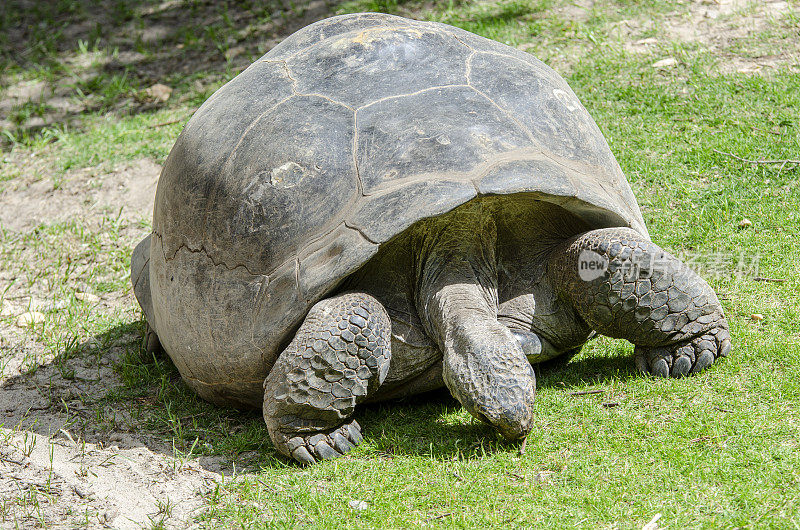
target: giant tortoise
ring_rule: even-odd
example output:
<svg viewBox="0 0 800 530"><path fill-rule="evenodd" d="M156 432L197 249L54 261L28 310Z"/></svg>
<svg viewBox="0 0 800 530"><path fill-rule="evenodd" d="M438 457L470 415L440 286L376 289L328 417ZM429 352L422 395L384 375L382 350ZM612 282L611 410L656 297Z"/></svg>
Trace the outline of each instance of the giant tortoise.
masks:
<svg viewBox="0 0 800 530"><path fill-rule="evenodd" d="M637 369L658 376L682 376L702 370L732 348L728 326L718 298L708 284L684 264L652 243L632 191L598 127L561 76L531 55L447 25L372 13L332 17L297 31L212 95L191 118L167 158L157 189L152 232L133 252L133 287L148 324L147 348L166 350L188 385L207 401L261 407L271 439L280 452L305 464L340 456L361 441L360 427L352 417L356 404L411 395L446 386L463 407L510 439L522 438L532 430L535 380L533 364L576 350L596 333L632 341Z"/></svg>

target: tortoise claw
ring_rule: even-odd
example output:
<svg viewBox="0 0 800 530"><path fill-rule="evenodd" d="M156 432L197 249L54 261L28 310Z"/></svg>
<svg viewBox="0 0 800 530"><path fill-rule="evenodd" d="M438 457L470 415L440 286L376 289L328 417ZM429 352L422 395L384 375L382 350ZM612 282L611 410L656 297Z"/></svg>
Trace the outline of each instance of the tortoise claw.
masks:
<svg viewBox="0 0 800 530"><path fill-rule="evenodd" d="M687 375L690 371L692 367L691 358L687 355L680 355L674 362L670 373L672 377L682 377Z"/></svg>
<svg viewBox="0 0 800 530"><path fill-rule="evenodd" d="M359 424L355 420L347 426L347 431L349 434L349 439L356 445L360 443L363 439L361 433L361 429Z"/></svg>
<svg viewBox="0 0 800 530"><path fill-rule="evenodd" d="M343 454L348 452L355 447L342 433L336 432L331 437L333 441L334 445L334 449Z"/></svg>
<svg viewBox="0 0 800 530"><path fill-rule="evenodd" d="M314 458L304 446L300 446L292 452L291 457L303 465L310 465L316 463L316 461Z"/></svg>
<svg viewBox="0 0 800 530"><path fill-rule="evenodd" d="M314 450L315 454L323 460L330 460L342 456L342 454L335 450L325 441L320 441L314 446Z"/></svg>
<svg viewBox="0 0 800 530"><path fill-rule="evenodd" d="M330 431L326 431L292 436L285 441L282 452L303 465L309 465L321 461L338 458L349 452L362 441L360 427L356 421L351 422Z"/></svg>
<svg viewBox="0 0 800 530"><path fill-rule="evenodd" d="M659 377L682 377L701 372L713 364L717 358L727 356L731 349L730 333L727 328L727 322L685 342L667 346L649 348L636 346L635 358L637 369L643 373L647 373Z"/></svg>

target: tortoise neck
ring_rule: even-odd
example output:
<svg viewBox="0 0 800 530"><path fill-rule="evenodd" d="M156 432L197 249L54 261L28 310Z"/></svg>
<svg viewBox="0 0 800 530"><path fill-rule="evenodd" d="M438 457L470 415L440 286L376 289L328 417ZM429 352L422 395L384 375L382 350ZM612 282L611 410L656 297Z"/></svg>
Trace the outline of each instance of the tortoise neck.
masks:
<svg viewBox="0 0 800 530"><path fill-rule="evenodd" d="M428 333L433 338L443 334L442 323L451 321L453 317L468 308L486 318L496 319L498 307L496 245L496 228L491 215L480 203L471 207L460 208L457 215L449 214L424 222L413 241L415 293L415 303Z"/></svg>
<svg viewBox="0 0 800 530"><path fill-rule="evenodd" d="M520 345L507 327L497 321L498 300L495 244L496 232L493 218L478 204L473 207L459 210L458 214L428 221L420 230L414 243L415 269L415 301L418 313L429 335L438 345L443 355L443 379L449 390L473 416L496 427L506 438L515 439L527 435L531 428L535 383L533 371Z"/></svg>

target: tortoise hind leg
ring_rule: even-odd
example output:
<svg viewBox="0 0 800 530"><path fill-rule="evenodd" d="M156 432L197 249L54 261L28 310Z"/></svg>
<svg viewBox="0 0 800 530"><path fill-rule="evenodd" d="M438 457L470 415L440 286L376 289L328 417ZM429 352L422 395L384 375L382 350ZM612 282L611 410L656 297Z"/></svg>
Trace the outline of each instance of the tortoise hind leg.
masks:
<svg viewBox="0 0 800 530"><path fill-rule="evenodd" d="M357 403L374 394L387 375L390 358L390 320L383 306L372 296L361 293L347 293L319 302L312 308L290 344L281 354L264 383L263 415L271 438L278 452L307 464L340 456L361 442L360 425L350 418Z"/></svg>
<svg viewBox="0 0 800 530"><path fill-rule="evenodd" d="M143 342L143 346L148 354L153 353L159 354L162 350L158 336L153 326L153 313L152 298L149 275L149 270L151 239L150 234L135 247L131 257L131 279L135 296L145 316L146 322L146 330Z"/></svg>

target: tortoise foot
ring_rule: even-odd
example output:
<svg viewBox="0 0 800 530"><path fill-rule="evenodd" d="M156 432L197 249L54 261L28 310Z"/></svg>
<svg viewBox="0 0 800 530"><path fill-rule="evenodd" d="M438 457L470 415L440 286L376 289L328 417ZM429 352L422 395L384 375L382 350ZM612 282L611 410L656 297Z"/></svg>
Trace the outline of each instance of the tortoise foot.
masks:
<svg viewBox="0 0 800 530"><path fill-rule="evenodd" d="M145 352L148 356L153 355L160 355L163 351L159 338L154 329L147 323L142 345Z"/></svg>
<svg viewBox="0 0 800 530"><path fill-rule="evenodd" d="M332 430L310 434L305 434L288 439L286 443L286 450L293 459L304 465L313 464L320 460L329 460L340 457L347 453L362 441L361 427L354 419L337 428Z"/></svg>
<svg viewBox="0 0 800 530"><path fill-rule="evenodd" d="M685 264L631 229L609 228L584 233L567 243L567 248L555 256L560 260L552 264L557 278L581 315L594 329L608 336L627 339L635 345L635 363L640 371L658 376L679 377L699 372L711 365L717 358L727 356L731 349L731 337L721 304L712 287Z"/></svg>
<svg viewBox="0 0 800 530"><path fill-rule="evenodd" d="M726 322L691 340L666 346L656 347L646 347L636 346L635 351L635 360L637 369L642 373L649 374L659 377L681 377L691 374L698 373L712 365L720 357L726 357L731 349L730 335Z"/></svg>
<svg viewBox="0 0 800 530"><path fill-rule="evenodd" d="M351 419L356 404L375 394L387 374L390 358L390 321L385 309L376 299L365 293L346 293L317 303L310 311L291 343L281 354L264 382L264 396L263 413L270 437L279 452L304 464L339 457L350 450L361 441L360 426Z"/></svg>

